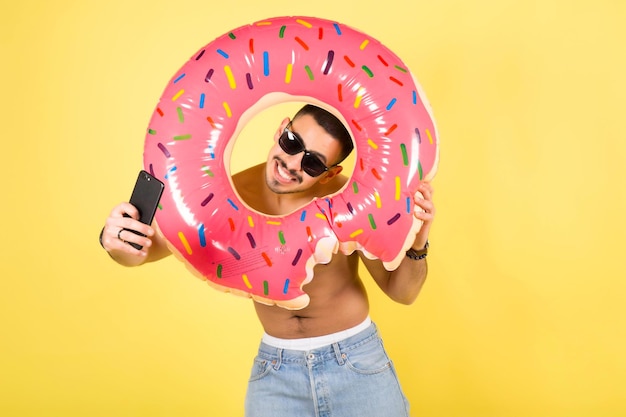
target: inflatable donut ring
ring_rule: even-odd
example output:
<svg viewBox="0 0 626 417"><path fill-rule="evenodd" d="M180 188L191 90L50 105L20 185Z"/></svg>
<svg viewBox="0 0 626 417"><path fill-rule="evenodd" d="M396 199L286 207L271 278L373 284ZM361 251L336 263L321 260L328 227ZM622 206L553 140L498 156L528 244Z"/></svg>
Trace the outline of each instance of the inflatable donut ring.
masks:
<svg viewBox="0 0 626 417"><path fill-rule="evenodd" d="M380 259L389 271L398 266L422 224L413 215L413 197L420 182L434 177L438 160L438 137L429 104L410 71L395 54L371 37L345 25L313 17L280 17L260 21L234 30L218 38L196 52L168 83L151 119L145 139L143 167L166 184L155 222L173 252L197 275L219 289L252 298L262 303L300 310L308 304L309 298L302 288L313 278L313 267L319 263L328 263L337 251L348 254L359 249L368 257ZM289 101L312 102L336 114L346 125L353 137L356 152L355 167L348 184L336 194L315 200L294 212L283 216L269 216L251 209L238 196L230 179L229 162L234 140L250 118L271 105Z"/></svg>

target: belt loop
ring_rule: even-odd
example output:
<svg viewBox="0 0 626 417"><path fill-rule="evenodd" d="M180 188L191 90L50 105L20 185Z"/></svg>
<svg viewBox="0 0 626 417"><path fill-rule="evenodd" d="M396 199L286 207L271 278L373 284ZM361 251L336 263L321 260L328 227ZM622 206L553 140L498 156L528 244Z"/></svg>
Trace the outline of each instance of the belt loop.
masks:
<svg viewBox="0 0 626 417"><path fill-rule="evenodd" d="M274 362L273 366L275 370L279 370L280 367L282 363L282 355L283 349L281 348L277 348L276 352L277 354L277 358Z"/></svg>
<svg viewBox="0 0 626 417"><path fill-rule="evenodd" d="M344 357L342 354L338 343L333 343L332 345L337 361L339 365L344 365L345 362Z"/></svg>

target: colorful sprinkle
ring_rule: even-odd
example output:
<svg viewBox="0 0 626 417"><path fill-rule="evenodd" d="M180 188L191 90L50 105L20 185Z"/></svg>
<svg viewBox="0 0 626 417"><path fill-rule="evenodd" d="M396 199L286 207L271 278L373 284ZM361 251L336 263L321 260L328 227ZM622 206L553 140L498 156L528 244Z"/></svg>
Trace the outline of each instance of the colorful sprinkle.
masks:
<svg viewBox="0 0 626 417"><path fill-rule="evenodd" d="M397 84L402 87L404 85L401 81L396 78L392 76L390 76L389 79L393 82Z"/></svg>
<svg viewBox="0 0 626 417"><path fill-rule="evenodd" d="M263 56L263 70L264 76L269 76L270 74L269 54L268 51L264 51Z"/></svg>
<svg viewBox="0 0 626 417"><path fill-rule="evenodd" d="M230 108L230 107L227 102L223 102L223 106L226 112L228 118L231 118L232 116L232 112Z"/></svg>
<svg viewBox="0 0 626 417"><path fill-rule="evenodd" d="M249 50L251 54L254 54L254 38L251 38L249 41Z"/></svg>
<svg viewBox="0 0 626 417"><path fill-rule="evenodd" d="M377 168L372 168L371 171L375 178L379 180L382 180L382 178L379 173L376 169Z"/></svg>
<svg viewBox="0 0 626 417"><path fill-rule="evenodd" d="M421 135L419 129L420 128L415 128L415 132L417 137L418 143L419 144L421 144Z"/></svg>
<svg viewBox="0 0 626 417"><path fill-rule="evenodd" d="M351 203L349 201L347 204L347 207L350 212L350 213L355 214L356 214L356 212Z"/></svg>
<svg viewBox="0 0 626 417"><path fill-rule="evenodd" d="M236 83L231 69L230 66L226 65L224 68L229 84L230 88L232 89L236 89Z"/></svg>
<svg viewBox="0 0 626 417"><path fill-rule="evenodd" d="M429 142L432 146L433 142L433 138L431 134L429 129L426 129L426 133L429 140Z"/></svg>
<svg viewBox="0 0 626 417"><path fill-rule="evenodd" d="M376 205L376 206L379 210L382 206L382 203L379 192L377 191L375 191L374 194Z"/></svg>
<svg viewBox="0 0 626 417"><path fill-rule="evenodd" d="M329 72L332 66L332 65L334 58L334 52L333 50L329 50L327 56L327 58L324 64L323 73L324 75L328 75Z"/></svg>
<svg viewBox="0 0 626 417"><path fill-rule="evenodd" d="M284 38L284 34L286 29L286 26L283 25L280 29L279 32L279 38Z"/></svg>
<svg viewBox="0 0 626 417"><path fill-rule="evenodd" d="M196 61L198 60L204 55L205 51L204 48L195 59Z"/></svg>
<svg viewBox="0 0 626 417"><path fill-rule="evenodd" d="M306 231L308 239L309 242L313 240L313 236L312 233L310 226L306 226Z"/></svg>
<svg viewBox="0 0 626 417"><path fill-rule="evenodd" d="M208 83L211 79L214 73L214 69L210 69L207 73L204 81Z"/></svg>
<svg viewBox="0 0 626 417"><path fill-rule="evenodd" d="M310 29L314 26L308 22L301 19L296 19L296 22L304 26L309 29Z"/></svg>
<svg viewBox="0 0 626 417"><path fill-rule="evenodd" d="M217 49L216 52L222 56L227 59L229 58L229 55L224 51L220 49Z"/></svg>
<svg viewBox="0 0 626 417"><path fill-rule="evenodd" d="M207 119L207 120L210 124L213 129L216 129L217 128L215 122L214 124L214 120L210 117L205 118Z"/></svg>
<svg viewBox="0 0 626 417"><path fill-rule="evenodd" d="M246 75L246 79L248 87L250 90L254 89L253 83L252 81L252 77L250 73L247 73Z"/></svg>
<svg viewBox="0 0 626 417"><path fill-rule="evenodd" d="M287 65L285 77L285 82L286 84L290 84L292 77L293 68L293 64L290 63Z"/></svg>
<svg viewBox="0 0 626 417"><path fill-rule="evenodd" d="M323 38L324 31L322 27L319 27L318 34L318 40L322 40Z"/></svg>
<svg viewBox="0 0 626 417"><path fill-rule="evenodd" d="M249 215L248 218L248 223L251 228L254 228L254 222L252 216Z"/></svg>
<svg viewBox="0 0 626 417"><path fill-rule="evenodd" d="M364 50L367 46L369 43L369 39L368 41L367 39L363 41L359 48L362 50Z"/></svg>
<svg viewBox="0 0 626 417"><path fill-rule="evenodd" d="M338 35L342 35L342 33L340 27L337 23L334 23L333 26L334 27L336 32Z"/></svg>
<svg viewBox="0 0 626 417"><path fill-rule="evenodd" d="M408 70L405 68L401 67L397 65L395 65L394 68L402 72L407 73L408 73Z"/></svg>
<svg viewBox="0 0 626 417"><path fill-rule="evenodd" d="M218 278L222 278L222 270L223 268L221 264L218 264L217 268L216 269L216 274Z"/></svg>
<svg viewBox="0 0 626 417"><path fill-rule="evenodd" d="M342 86L341 84L338 84L338 98L339 102L341 102L343 101Z"/></svg>
<svg viewBox="0 0 626 417"><path fill-rule="evenodd" d="M263 281L264 289L264 295L268 296L267 295L269 294L268 281L266 280Z"/></svg>
<svg viewBox="0 0 626 417"><path fill-rule="evenodd" d="M305 65L305 71L306 71L309 78L312 82L314 79L314 75L311 69L308 65Z"/></svg>
<svg viewBox="0 0 626 417"><path fill-rule="evenodd" d="M205 93L201 93L200 97L199 108L204 108L205 98Z"/></svg>
<svg viewBox="0 0 626 417"><path fill-rule="evenodd" d="M236 210L237 210L238 212L239 208L229 197L227 200L227 201L231 207L232 207Z"/></svg>
<svg viewBox="0 0 626 417"><path fill-rule="evenodd" d="M367 66L363 65L362 68L365 73L371 78L375 77L374 76L373 72Z"/></svg>
<svg viewBox="0 0 626 417"><path fill-rule="evenodd" d="M191 139L192 135L190 134L184 134L186 135L181 135L175 136L174 135L173 140L178 141Z"/></svg>
<svg viewBox="0 0 626 417"><path fill-rule="evenodd" d="M269 220L265 223L269 225L273 225L277 226L282 224L281 223L280 221L273 221Z"/></svg>
<svg viewBox="0 0 626 417"><path fill-rule="evenodd" d="M322 220L327 220L327 218L325 214L321 213L316 213L316 214L315 218L316 217Z"/></svg>
<svg viewBox="0 0 626 417"><path fill-rule="evenodd" d="M389 103L386 108L387 111L391 110L394 105L396 104L397 100L396 98L393 98Z"/></svg>
<svg viewBox="0 0 626 417"><path fill-rule="evenodd" d="M303 252L301 248L299 249L298 249L297 253L292 262L292 266L296 266Z"/></svg>
<svg viewBox="0 0 626 417"><path fill-rule="evenodd" d="M236 38L235 34L231 32L228 36L232 39L235 40Z"/></svg>
<svg viewBox="0 0 626 417"><path fill-rule="evenodd" d="M165 156L166 158L170 158L171 156L171 155L167 148L162 143L158 143L157 146L162 152Z"/></svg>
<svg viewBox="0 0 626 417"><path fill-rule="evenodd" d="M247 232L246 235L249 241L250 245L252 249L256 248L256 244L255 240L253 236L250 232Z"/></svg>
<svg viewBox="0 0 626 417"><path fill-rule="evenodd" d="M362 87L358 89L357 95L355 100L354 107L355 109L359 108L361 102L364 94L365 94L365 88Z"/></svg>
<svg viewBox="0 0 626 417"><path fill-rule="evenodd" d="M210 177L214 177L214 173L211 171L209 167L205 166L203 166L202 169L202 171Z"/></svg>
<svg viewBox="0 0 626 417"><path fill-rule="evenodd" d="M359 229L353 232L348 236L351 238L353 238L363 233L363 229Z"/></svg>
<svg viewBox="0 0 626 417"><path fill-rule="evenodd" d="M413 105L416 105L417 103L417 96L418 96L416 91L413 91L412 94L412 101Z"/></svg>
<svg viewBox="0 0 626 417"><path fill-rule="evenodd" d="M348 64L350 67L354 68L356 66L352 61L346 54L344 57L344 59Z"/></svg>
<svg viewBox="0 0 626 417"><path fill-rule="evenodd" d="M395 200L398 201L400 200L401 194L401 181L399 176L396 176L395 179Z"/></svg>
<svg viewBox="0 0 626 417"><path fill-rule="evenodd" d="M172 166L166 173L164 177L165 179L169 179L170 174L173 174L177 169L177 167L176 166Z"/></svg>
<svg viewBox="0 0 626 417"><path fill-rule="evenodd" d="M387 225L391 225L396 222L396 221L400 219L401 215L400 213L396 213L394 216L387 221Z"/></svg>
<svg viewBox="0 0 626 417"><path fill-rule="evenodd" d="M246 274L243 274L242 277L244 283L248 289L252 289L252 285L250 283Z"/></svg>
<svg viewBox="0 0 626 417"><path fill-rule="evenodd" d="M161 109L157 107L157 109L156 110L159 115L159 116L163 117L164 115L163 111Z"/></svg>
<svg viewBox="0 0 626 417"><path fill-rule="evenodd" d="M384 136L388 136L397 128L397 124L393 124L384 134Z"/></svg>
<svg viewBox="0 0 626 417"><path fill-rule="evenodd" d="M202 208L203 207L207 205L213 198L214 197L214 193L210 193L201 203Z"/></svg>
<svg viewBox="0 0 626 417"><path fill-rule="evenodd" d="M378 148L378 146L372 139L368 138L367 142L368 144L372 149L377 150Z"/></svg>
<svg viewBox="0 0 626 417"><path fill-rule="evenodd" d="M176 101L183 93L184 95L184 89L179 90L172 98L172 101Z"/></svg>
<svg viewBox="0 0 626 417"><path fill-rule="evenodd" d="M148 129L148 134L152 135L156 135L156 131L152 129Z"/></svg>
<svg viewBox="0 0 626 417"><path fill-rule="evenodd" d="M303 222L304 222L306 218L307 212L306 210L303 210L302 214L301 212L300 221Z"/></svg>
<svg viewBox="0 0 626 417"><path fill-rule="evenodd" d="M353 190L354 194L358 194L359 192L359 190L358 185L356 181L354 181L353 184Z"/></svg>
<svg viewBox="0 0 626 417"><path fill-rule="evenodd" d="M228 247L227 250L236 260L240 260L241 258L241 257L237 251L233 248L232 247Z"/></svg>
<svg viewBox="0 0 626 417"><path fill-rule="evenodd" d="M404 143L401 143L400 146L401 151L403 160L403 164L404 166L408 166L408 156L406 146Z"/></svg>
<svg viewBox="0 0 626 417"><path fill-rule="evenodd" d="M182 74L176 78L173 82L174 84L181 80L181 79L185 77L186 74L184 73Z"/></svg>
<svg viewBox="0 0 626 417"><path fill-rule="evenodd" d="M178 117L180 123L184 123L184 115L183 111L181 107L177 107L177 111Z"/></svg>
<svg viewBox="0 0 626 417"><path fill-rule="evenodd" d="M185 248L187 254L192 255L192 250L187 240L182 231L180 232L178 232L178 236L181 242Z"/></svg>
<svg viewBox="0 0 626 417"><path fill-rule="evenodd" d="M406 211L407 213L411 213L412 208L412 204L411 199L412 198L408 197L406 199Z"/></svg>
<svg viewBox="0 0 626 417"><path fill-rule="evenodd" d="M232 232L236 231L235 230L235 224L232 218L229 217L228 220L229 225L231 233Z"/></svg>
<svg viewBox="0 0 626 417"><path fill-rule="evenodd" d="M268 253L262 252L261 254L267 265L270 267L272 266L272 264L271 260L267 254Z"/></svg>
<svg viewBox="0 0 626 417"><path fill-rule="evenodd" d="M289 289L290 280L286 278L283 289L283 294L287 294Z"/></svg>
<svg viewBox="0 0 626 417"><path fill-rule="evenodd" d="M389 65L381 55L377 55L377 57L382 64L387 67L389 66Z"/></svg>
<svg viewBox="0 0 626 417"><path fill-rule="evenodd" d="M283 231L279 231L278 233L278 237L281 244L283 245L285 244L285 240Z"/></svg>
<svg viewBox="0 0 626 417"><path fill-rule="evenodd" d="M198 227L198 233L200 245L202 247L206 247L206 243L205 230L204 224L201 223Z"/></svg>
<svg viewBox="0 0 626 417"><path fill-rule="evenodd" d="M423 178L423 169L420 161L418 161L418 167L419 175L419 179L422 180Z"/></svg>
<svg viewBox="0 0 626 417"><path fill-rule="evenodd" d="M309 50L309 47L303 40L296 36L295 39L296 42L301 45L304 50L307 51Z"/></svg>
<svg viewBox="0 0 626 417"><path fill-rule="evenodd" d="M376 228L376 224L372 214L370 214L372 213L368 214L369 224L370 222L370 226L374 231Z"/></svg>

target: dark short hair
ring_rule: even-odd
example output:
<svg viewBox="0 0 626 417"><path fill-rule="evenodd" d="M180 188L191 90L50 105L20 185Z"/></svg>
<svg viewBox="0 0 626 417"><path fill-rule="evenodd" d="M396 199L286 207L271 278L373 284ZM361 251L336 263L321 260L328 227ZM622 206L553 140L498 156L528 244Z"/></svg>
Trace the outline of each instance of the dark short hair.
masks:
<svg viewBox="0 0 626 417"><path fill-rule="evenodd" d="M342 149L339 159L336 164L340 163L352 152L354 145L350 134L344 125L337 117L327 110L311 104L305 104L296 114L293 119L296 119L301 116L306 115L312 116L317 123L329 134L334 138L339 141Z"/></svg>

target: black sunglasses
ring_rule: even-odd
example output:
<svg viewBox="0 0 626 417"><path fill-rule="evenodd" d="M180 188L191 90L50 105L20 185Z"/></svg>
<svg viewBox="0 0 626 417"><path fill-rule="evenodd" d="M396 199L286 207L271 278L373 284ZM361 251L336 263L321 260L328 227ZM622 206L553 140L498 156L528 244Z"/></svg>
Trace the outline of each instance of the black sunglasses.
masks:
<svg viewBox="0 0 626 417"><path fill-rule="evenodd" d="M305 152L301 162L301 167L303 171L312 177L317 177L330 169L326 166L318 156L307 150L301 137L296 133L289 129L290 123L285 128L278 141L280 146L283 151L290 155L295 155L301 152Z"/></svg>

